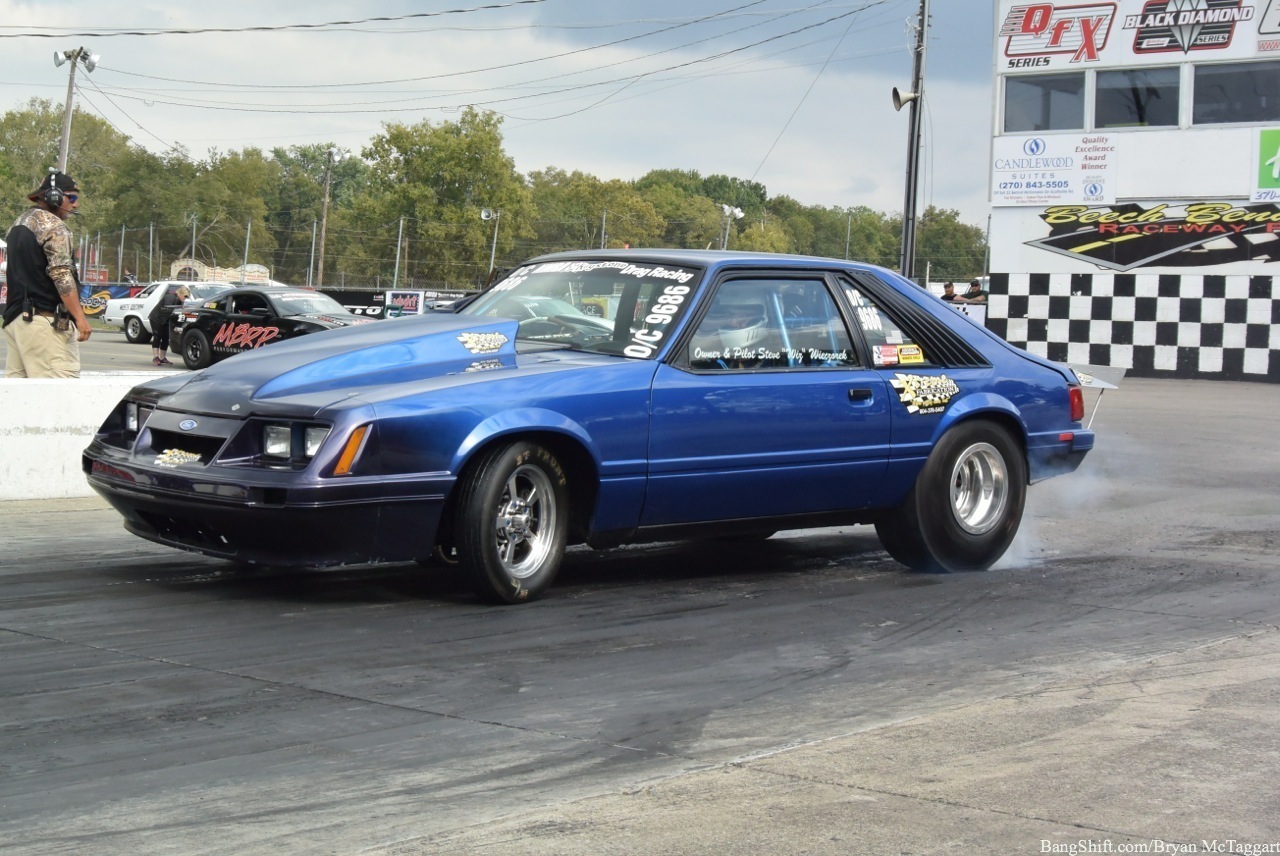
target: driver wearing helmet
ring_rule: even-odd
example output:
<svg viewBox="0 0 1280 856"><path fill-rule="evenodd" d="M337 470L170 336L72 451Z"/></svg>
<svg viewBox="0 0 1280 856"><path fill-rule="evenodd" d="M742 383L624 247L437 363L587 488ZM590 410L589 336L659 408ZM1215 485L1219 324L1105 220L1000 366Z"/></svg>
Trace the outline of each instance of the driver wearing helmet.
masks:
<svg viewBox="0 0 1280 856"><path fill-rule="evenodd" d="M760 303L734 302L725 301L714 306L705 326L713 334L712 341L718 343L719 357L716 363L722 368L742 369L759 367L762 363L758 350L766 334L767 317L763 307Z"/></svg>

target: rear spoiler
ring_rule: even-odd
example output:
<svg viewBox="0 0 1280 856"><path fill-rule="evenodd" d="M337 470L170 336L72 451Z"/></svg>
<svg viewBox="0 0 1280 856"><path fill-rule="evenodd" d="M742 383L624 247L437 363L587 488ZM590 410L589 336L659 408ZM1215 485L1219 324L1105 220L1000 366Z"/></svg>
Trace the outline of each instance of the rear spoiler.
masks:
<svg viewBox="0 0 1280 856"><path fill-rule="evenodd" d="M1082 364L1067 364L1067 368L1076 376L1081 386L1087 388L1093 388L1098 390L1098 396L1085 427L1090 428L1095 417L1105 391L1109 389L1117 389L1128 369L1117 367Z"/></svg>

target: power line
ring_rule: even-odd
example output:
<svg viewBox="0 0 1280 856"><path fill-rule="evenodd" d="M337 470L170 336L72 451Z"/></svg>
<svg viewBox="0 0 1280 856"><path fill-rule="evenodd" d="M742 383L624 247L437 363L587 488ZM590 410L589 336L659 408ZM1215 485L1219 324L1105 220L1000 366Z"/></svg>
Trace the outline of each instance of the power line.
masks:
<svg viewBox="0 0 1280 856"><path fill-rule="evenodd" d="M379 85L414 83L445 78L452 78L514 68L541 62L564 58L623 44L707 21L763 3L768 0L753 0L748 3L721 13L705 16L645 33L634 35L597 45L533 59L462 71L455 71L424 76L358 83L324 84L292 84L286 85L254 84L211 84L204 82L154 76L114 70L104 66L105 70L132 76L173 82L223 86L230 88L309 90L328 88L350 88Z"/></svg>
<svg viewBox="0 0 1280 856"><path fill-rule="evenodd" d="M92 31L0 33L0 38L68 38L72 37L103 38L126 36L138 37L222 33L269 32L300 30L324 30L337 27L355 26L368 23L382 23L508 8L541 3L546 0L511 0L505 3L498 3L463 9L455 9L412 14L310 24L262 25L244 27L204 28L153 28L142 30L128 30L101 28ZM19 28L4 25L0 30Z"/></svg>
<svg viewBox="0 0 1280 856"><path fill-rule="evenodd" d="M817 83L829 65L832 58L857 20L856 15L850 20L844 32L818 71L782 127L749 180L754 180L772 153ZM878 0L878 2L869 3L861 12L887 1L888 0Z"/></svg>

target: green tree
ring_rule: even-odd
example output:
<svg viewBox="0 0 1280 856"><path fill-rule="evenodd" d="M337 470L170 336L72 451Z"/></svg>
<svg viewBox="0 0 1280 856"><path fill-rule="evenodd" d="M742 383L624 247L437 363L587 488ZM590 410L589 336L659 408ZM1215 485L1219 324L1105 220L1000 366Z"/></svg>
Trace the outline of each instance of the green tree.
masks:
<svg viewBox="0 0 1280 856"><path fill-rule="evenodd" d="M540 215L535 225L535 252L583 248L654 246L662 241L664 222L652 204L640 194L632 183L616 180L605 182L594 176L577 171L569 173L553 168L529 174L529 186L533 202Z"/></svg>
<svg viewBox="0 0 1280 856"><path fill-rule="evenodd" d="M656 169L649 172L636 181L635 186L642 194L655 187L664 186L673 188L686 196L703 196L703 177L695 170L663 169Z"/></svg>
<svg viewBox="0 0 1280 856"><path fill-rule="evenodd" d="M793 242L793 238L784 225L775 218L767 217L750 222L745 220L736 235L730 236L729 249L763 252L786 253Z"/></svg>
<svg viewBox="0 0 1280 856"><path fill-rule="evenodd" d="M62 107L44 99L31 99L24 107L7 112L0 120L0 214L9 223L29 205L25 196L39 184L49 169L57 166L63 116ZM86 195L72 228L78 239L83 236L91 238L104 231L108 231L116 221L112 195L99 192L115 170L118 162L130 150L127 138L97 116L77 110L73 112L71 135L69 142L67 172L73 175Z"/></svg>
<svg viewBox="0 0 1280 856"><path fill-rule="evenodd" d="M647 174L635 183L635 188L665 222L665 228L659 240L662 246L699 249L719 246L723 215L719 206L701 193L702 180L696 171L656 170Z"/></svg>
<svg viewBox="0 0 1280 856"><path fill-rule="evenodd" d="M319 274L319 241L324 238L325 272L332 274L345 242L336 226L341 217L340 212L368 183L369 166L358 157L351 157L330 142L273 149L272 158L280 167L277 205L268 213L267 222L276 242L273 264L277 279L300 284ZM329 207L327 220L324 213L325 173L329 173ZM335 279L331 274L324 277L325 285L333 284ZM336 152L330 165L330 151Z"/></svg>
<svg viewBox="0 0 1280 856"><path fill-rule="evenodd" d="M929 205L918 221L916 242L917 246L916 271L921 282L926 274L933 280L965 281L985 274L986 241L984 231L978 227L961 223L956 209L939 209Z"/></svg>
<svg viewBox="0 0 1280 856"><path fill-rule="evenodd" d="M531 235L532 205L529 192L503 148L498 114L467 108L457 121L432 125L428 120L415 125L387 124L362 152L371 168L369 187L352 202L350 216L368 232L357 242L362 260L380 259L379 276L395 275L386 262L395 258L402 217L404 238L400 246L401 280L453 286L475 285L487 277L491 250L502 253L505 266L519 260L507 257L517 238ZM495 222L480 219L483 208L500 213Z"/></svg>
<svg viewBox="0 0 1280 856"><path fill-rule="evenodd" d="M705 177L703 181L702 194L718 204L725 204L741 209L748 219L758 218L766 209L768 198L765 186L757 182L718 174Z"/></svg>

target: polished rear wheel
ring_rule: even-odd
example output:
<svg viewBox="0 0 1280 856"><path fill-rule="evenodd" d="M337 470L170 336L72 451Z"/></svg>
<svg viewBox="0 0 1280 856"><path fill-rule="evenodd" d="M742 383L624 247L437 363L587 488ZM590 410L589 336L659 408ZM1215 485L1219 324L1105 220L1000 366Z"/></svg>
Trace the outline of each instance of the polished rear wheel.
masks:
<svg viewBox="0 0 1280 856"><path fill-rule="evenodd" d="M875 526L883 546L896 560L916 570L931 571L985 570L1004 554L1018 530L1025 503L1028 469L1022 447L1000 426L982 419L959 423L939 440L903 504L881 515Z"/></svg>

